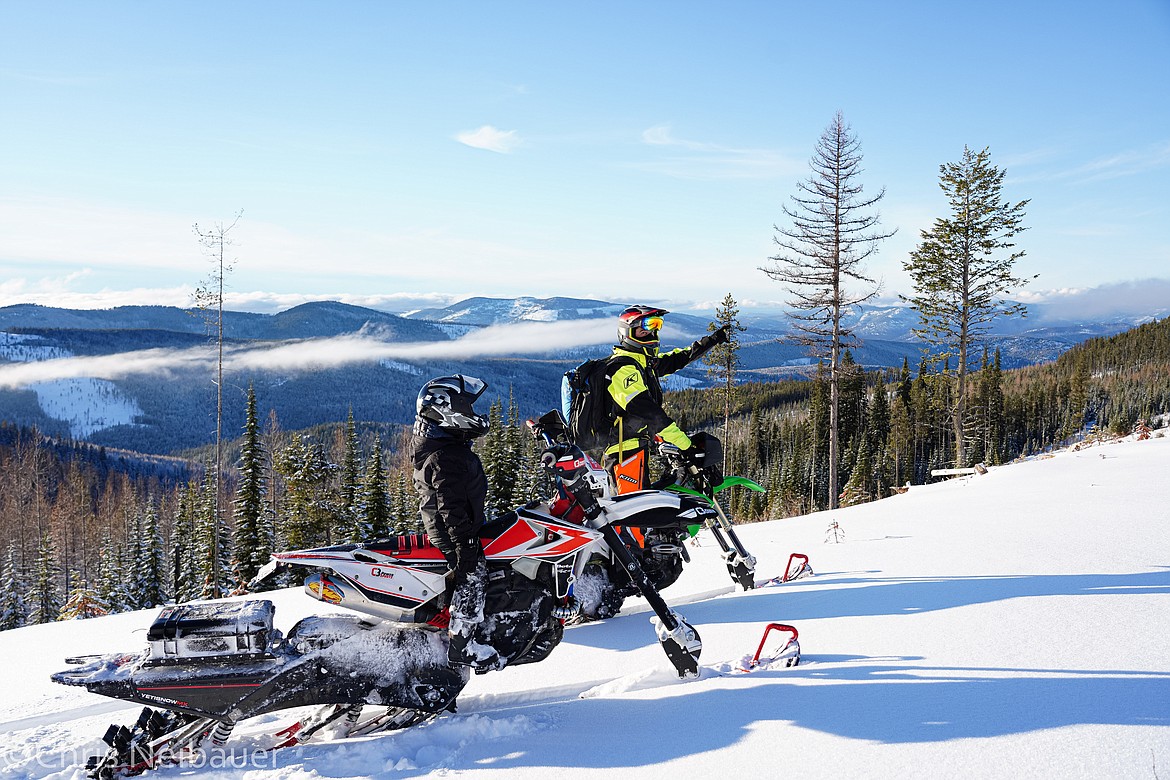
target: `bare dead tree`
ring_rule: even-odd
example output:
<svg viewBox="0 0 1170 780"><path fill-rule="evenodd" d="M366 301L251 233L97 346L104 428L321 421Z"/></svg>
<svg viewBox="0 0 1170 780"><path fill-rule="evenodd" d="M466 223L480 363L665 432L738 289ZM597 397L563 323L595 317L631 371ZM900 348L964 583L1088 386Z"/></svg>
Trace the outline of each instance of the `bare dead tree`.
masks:
<svg viewBox="0 0 1170 780"><path fill-rule="evenodd" d="M790 224L784 227L775 226L774 242L780 249L762 269L769 277L784 284L790 294L788 315L795 331L786 340L805 346L813 357L829 360L830 376L829 487L829 509L838 506L839 436L839 392L842 351L860 345L853 332L843 321L853 309L879 292L881 285L863 274L862 263L877 251L879 242L897 231L882 232L877 229L881 216L871 209L885 196L884 188L872 197L863 197L860 142L838 112L818 141L810 162L811 176L799 183L791 204L782 208ZM866 288L864 292L851 293L846 287L849 282L859 282Z"/></svg>
<svg viewBox="0 0 1170 780"><path fill-rule="evenodd" d="M217 222L207 229L201 229L198 223L193 225L193 231L204 254L212 262L212 269L207 279L202 282L195 292L195 305L205 313L205 321L214 328L217 351L217 363L215 384L217 392L216 413L216 437L214 473L214 512L212 548L213 552L213 578L211 597L215 598L221 596L220 547L220 536L222 494L223 363L224 339L223 314L225 276L233 270L232 262L228 258L228 250L233 243L229 235L239 222L243 213L241 208L230 223Z"/></svg>

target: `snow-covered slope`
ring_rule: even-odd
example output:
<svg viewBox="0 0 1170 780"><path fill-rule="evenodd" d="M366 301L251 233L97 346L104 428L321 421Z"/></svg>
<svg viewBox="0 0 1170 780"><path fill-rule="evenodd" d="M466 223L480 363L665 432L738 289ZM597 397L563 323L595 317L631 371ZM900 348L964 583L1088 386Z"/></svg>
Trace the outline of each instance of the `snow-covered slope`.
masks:
<svg viewBox="0 0 1170 780"><path fill-rule="evenodd" d="M664 595L703 635L701 679L680 683L655 642L644 605L635 600L615 619L572 628L547 661L472 678L455 713L402 732L260 754L235 766L161 770L157 776L288 780L313 777L630 778L1153 778L1170 776L1170 485L1170 437L1101 445L992 469L988 474L912 489L903 495L859 507L742 527L743 540L760 561L761 576L780 574L791 552L807 553L817 576L745 593L733 590L710 538L702 534L690 567ZM74 778L108 723L131 721L140 709L47 682L67 654L141 649L152 613L134 613L96 620L39 626L0 633L0 747L0 773L5 777ZM755 650L766 624L788 622L800 629L802 665L737 674L729 669ZM274 594L281 629L322 606L295 590ZM242 751L285 721L275 716L242 725L231 743ZM843 542L825 542L832 521L844 532Z"/></svg>
<svg viewBox="0 0 1170 780"><path fill-rule="evenodd" d="M113 383L107 380L86 377L32 383L29 387L36 395L39 406L48 417L63 421L68 427L71 438L84 439L96 431L119 425L132 424L142 411L134 400L128 397ZM71 357L71 353L58 347L42 345L43 339L37 335L0 332L0 361L31 362Z"/></svg>

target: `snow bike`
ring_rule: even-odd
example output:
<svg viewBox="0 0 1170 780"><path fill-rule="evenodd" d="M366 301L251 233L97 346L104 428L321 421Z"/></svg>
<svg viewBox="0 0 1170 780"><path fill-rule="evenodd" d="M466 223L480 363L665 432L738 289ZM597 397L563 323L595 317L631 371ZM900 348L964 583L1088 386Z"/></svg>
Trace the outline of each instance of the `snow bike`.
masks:
<svg viewBox="0 0 1170 780"><path fill-rule="evenodd" d="M291 707L324 705L277 734L275 748L303 743L329 725L354 735L405 727L449 711L471 676L471 668L447 663L447 561L423 534L410 534L367 544L350 544L277 553L252 582L257 583L288 567L310 568L305 591L325 603L351 608L362 615L326 615L303 618L285 635L273 627L274 605L268 600L185 604L164 608L150 627L146 652L66 659L75 667L52 675L54 682L88 688L90 692L147 705L135 726L111 726L103 739L111 750L87 763L88 777L103 780L193 758L226 743L235 725L248 718ZM581 611L573 586L591 559L601 555L616 561L633 589L643 595L654 611L657 638L680 677L697 676L701 642L698 632L664 602L637 558L623 542L614 526L660 527L686 521L702 524L714 511L709 505L684 494L631 495L599 500L584 453L571 445L543 452L542 462L572 496L583 517L576 522L559 517L550 502L531 502L494 520L480 532L488 567L485 620L475 626L472 641L484 648L476 673L543 660L563 638L563 623ZM377 705L386 711L363 722L363 705Z"/></svg>
<svg viewBox="0 0 1170 780"><path fill-rule="evenodd" d="M668 517L646 526L635 523L620 534L626 546L637 556L656 589L663 590L675 581L690 558L685 542L705 525L715 537L732 580L746 590L754 588L756 559L744 548L731 522L715 497L724 490L738 485L762 493L764 489L751 479L738 476L724 477L721 472L722 446L714 436L700 432L693 437L696 453L685 453L669 443L658 441L658 452L668 466L669 474L648 490L614 496L608 472L593 459L585 455L589 480L603 505L610 506L636 495L647 508L657 503L667 508ZM597 607L585 601L584 615L588 618L603 617L618 613L623 597L632 593L612 561L593 561L578 582L578 593L591 578L598 581L590 590L603 593ZM533 434L543 441L547 452L571 447L568 428L560 411L554 410L527 424ZM701 516L673 511L680 493L691 497L706 510ZM582 511L553 503L554 508L560 516L579 519ZM557 485L562 502L572 500L562 485ZM608 579L609 585L599 581L604 577Z"/></svg>

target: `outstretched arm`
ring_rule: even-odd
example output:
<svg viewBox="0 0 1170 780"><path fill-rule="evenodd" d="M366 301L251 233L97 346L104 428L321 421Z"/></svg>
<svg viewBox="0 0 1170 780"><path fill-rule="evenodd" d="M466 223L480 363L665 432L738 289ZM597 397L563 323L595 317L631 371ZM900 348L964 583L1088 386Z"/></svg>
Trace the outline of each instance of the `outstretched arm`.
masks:
<svg viewBox="0 0 1170 780"><path fill-rule="evenodd" d="M726 325L695 341L689 347L677 349L659 356L657 360L657 372L659 376L665 376L682 369L692 362L700 358L718 344L725 343L730 339L730 326Z"/></svg>

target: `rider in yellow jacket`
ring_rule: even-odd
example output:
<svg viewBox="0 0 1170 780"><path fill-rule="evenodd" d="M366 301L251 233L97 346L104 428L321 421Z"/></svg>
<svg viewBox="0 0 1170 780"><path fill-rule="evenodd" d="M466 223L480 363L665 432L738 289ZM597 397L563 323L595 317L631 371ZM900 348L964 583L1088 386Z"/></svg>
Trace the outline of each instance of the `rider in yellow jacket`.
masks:
<svg viewBox="0 0 1170 780"><path fill-rule="evenodd" d="M659 337L666 309L637 305L626 308L619 316L619 341L608 361L609 393L616 407L615 432L617 442L605 450L604 464L613 476L618 494L649 487L649 448L656 436L686 451L692 447L691 439L663 409L663 394L660 379L682 369L718 344L728 341L729 329L726 325L686 347L659 354Z"/></svg>

